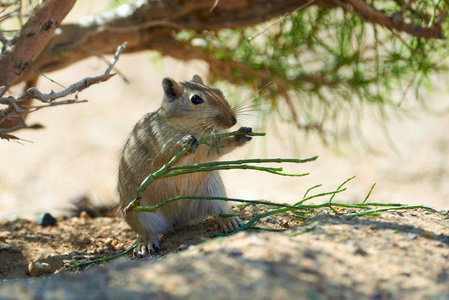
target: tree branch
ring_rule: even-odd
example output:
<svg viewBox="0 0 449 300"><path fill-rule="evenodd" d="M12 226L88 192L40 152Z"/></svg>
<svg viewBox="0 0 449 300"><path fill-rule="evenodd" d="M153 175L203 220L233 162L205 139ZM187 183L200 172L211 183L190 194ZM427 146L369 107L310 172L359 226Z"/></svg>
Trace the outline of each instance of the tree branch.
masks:
<svg viewBox="0 0 449 300"><path fill-rule="evenodd" d="M0 125L5 121L15 118L19 120L13 127L8 127L0 128L0 139L17 139L17 137L8 134L6 133L23 128L27 128L23 114L28 112L29 109L33 109L33 111L52 106L86 102L82 100L65 100L56 102L55 100L66 96L66 95L77 93L91 86L91 85L104 82L116 74L110 74L110 72L117 61L121 53L125 48L124 44L118 47L113 59L104 74L91 78L85 78L73 84L67 88L57 93L53 92L48 94L44 94L34 87L27 89L25 93L19 97L17 99L11 96L7 97L0 97L0 104L5 104L9 105L6 109L0 110ZM45 105L35 106L29 106L29 100L36 99L45 103ZM0 87L0 91L4 88Z"/></svg>
<svg viewBox="0 0 449 300"><path fill-rule="evenodd" d="M375 10L372 6L368 5L365 1L361 0L346 0L359 15L370 22L378 24L387 28L391 30L402 31L410 34L414 36L421 37L427 39L434 38L441 39L445 38L442 31L441 24L437 22L433 23L431 27L424 27L416 25L406 23L402 14L405 9L409 8L409 6L413 3L409 2L408 6L404 6L401 11L390 15Z"/></svg>
<svg viewBox="0 0 449 300"><path fill-rule="evenodd" d="M161 1L140 1L136 4L125 4L115 10L91 16L83 17L77 22L61 25L48 45L34 63L34 66L42 72L47 72L59 69L90 56L94 53L103 54L112 54L115 50L115 45L127 42L127 53L158 48L165 56L164 43L167 38L171 38L173 32L177 32L183 29L205 30L214 31L226 28L241 28L258 24L294 11L298 8L310 2L306 0L294 0L272 1L261 0L245 1L219 1L217 6L214 0L189 1L175 0L165 0ZM310 5L332 8L340 6L348 10L348 3L352 7L351 11L357 13L369 21L399 31L403 31L415 36L427 38L444 38L440 25L436 22L430 29L405 23L399 14L388 15L377 11L361 0L332 1L328 0L316 0ZM25 81L31 77L35 76L34 72L29 72L21 79Z"/></svg>
<svg viewBox="0 0 449 300"><path fill-rule="evenodd" d="M22 76L29 70L29 65L35 60L45 47L53 35L54 31L72 8L76 0L48 0L43 2L40 6L36 7L32 15L28 21L16 35L10 45L5 49L0 57L0 86L4 86L8 87L25 80ZM7 91L6 87L3 92Z"/></svg>
<svg viewBox="0 0 449 300"><path fill-rule="evenodd" d="M112 11L85 17L74 23L61 25L45 49L34 63L34 66L42 72L47 72L59 69L90 56L94 53L103 54L112 54L115 50L115 45L127 42L127 53L136 52L155 48L163 49L164 41L175 33L183 29L206 30L212 31L227 28L241 28L267 21L271 19L291 12L310 1L304 0L289 0L277 1L255 0L245 2L241 1L219 1L213 11L209 11L214 5L214 0L189 1L175 0L165 0L163 1L140 1L136 4L123 5ZM337 7L329 0L317 0L312 4L330 7ZM22 78L25 80L30 77L34 76L34 72L29 72Z"/></svg>

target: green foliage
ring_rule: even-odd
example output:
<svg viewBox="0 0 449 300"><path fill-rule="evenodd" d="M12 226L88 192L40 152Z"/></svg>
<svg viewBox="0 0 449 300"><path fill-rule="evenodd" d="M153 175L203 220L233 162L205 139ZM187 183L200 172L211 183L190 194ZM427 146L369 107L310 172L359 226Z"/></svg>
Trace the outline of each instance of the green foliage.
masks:
<svg viewBox="0 0 449 300"><path fill-rule="evenodd" d="M213 32L205 31L198 33L191 30L181 32L178 38L203 47L218 60L237 62L225 76L233 83L246 85L258 92L255 102L270 99L270 110L275 110L285 119L295 122L298 127L312 127L320 129L325 122L335 125L343 112L350 110L360 111L364 103L375 104L382 114L386 106L400 106L408 92L414 90L416 98L423 100L418 92L421 87L431 88L431 79L434 74L448 72L449 63L446 59L449 55L446 40L424 39L400 32L393 31L372 23L365 22L355 14L339 9L333 9L310 7L295 12L276 21L250 28ZM448 3L444 1L415 1L410 8L403 13L403 18L411 24L427 27L435 22L435 16L448 9ZM390 15L400 10L404 3L400 1L379 2L376 9ZM285 117L285 110L277 108L280 103L287 103L289 117ZM445 35L449 34L449 21L446 17L442 25L446 30ZM224 75L214 70L214 80L221 80ZM283 98L290 101L278 101Z"/></svg>

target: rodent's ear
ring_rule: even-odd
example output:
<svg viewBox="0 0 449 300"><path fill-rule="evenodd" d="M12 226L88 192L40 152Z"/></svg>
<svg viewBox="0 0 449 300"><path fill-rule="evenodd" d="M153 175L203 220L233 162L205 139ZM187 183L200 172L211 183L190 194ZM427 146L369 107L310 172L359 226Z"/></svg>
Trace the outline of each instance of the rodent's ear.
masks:
<svg viewBox="0 0 449 300"><path fill-rule="evenodd" d="M195 74L193 77L192 82L194 82L204 85L204 83L202 79L199 75Z"/></svg>
<svg viewBox="0 0 449 300"><path fill-rule="evenodd" d="M181 85L178 82L171 78L167 77L165 79L164 77L162 84L164 91L165 95L169 97L170 98L175 98L181 95L183 90Z"/></svg>

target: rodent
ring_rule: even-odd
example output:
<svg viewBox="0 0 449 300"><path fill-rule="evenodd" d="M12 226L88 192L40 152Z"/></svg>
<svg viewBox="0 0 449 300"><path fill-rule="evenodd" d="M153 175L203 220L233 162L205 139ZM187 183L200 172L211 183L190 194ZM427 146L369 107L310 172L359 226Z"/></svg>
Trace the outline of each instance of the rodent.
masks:
<svg viewBox="0 0 449 300"><path fill-rule="evenodd" d="M191 81L179 83L171 78L164 78L162 84L164 95L160 108L154 112L146 114L135 126L122 149L118 173L118 182L119 206L122 211L136 196L136 190L148 175L158 170L185 147L204 137L225 132L237 123L236 114L220 90L206 86L200 76L195 75ZM173 230L209 216L214 216L225 232L237 230L243 223L238 217L223 218L218 216L228 211L227 201L185 199L170 203L153 212L130 212L124 215L125 220L144 240L136 253L142 256L159 251L159 235ZM165 200L178 196L201 196L226 197L226 191L218 171L194 173L160 179L152 182L144 193L140 205L147 206L156 205ZM202 144L182 157L176 165L202 163L213 161L250 141L252 137L245 135L238 135L209 141L209 145ZM253 130L249 127L242 127L238 130L247 134Z"/></svg>

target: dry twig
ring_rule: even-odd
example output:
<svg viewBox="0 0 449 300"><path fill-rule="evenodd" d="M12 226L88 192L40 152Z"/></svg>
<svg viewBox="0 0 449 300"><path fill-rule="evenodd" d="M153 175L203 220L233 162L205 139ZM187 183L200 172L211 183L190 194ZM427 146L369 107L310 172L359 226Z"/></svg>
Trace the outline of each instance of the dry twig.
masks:
<svg viewBox="0 0 449 300"><path fill-rule="evenodd" d="M120 55L125 48L125 44L119 46L112 60L104 74L94 77L85 78L73 84L67 88L59 92L51 92L47 94L42 93L35 87L30 88L17 98L11 96L7 97L0 97L0 104L8 105L7 108L0 110L0 125L4 120L8 119L11 112L15 113L22 120L19 124L13 127L7 128L0 128L0 139L17 139L17 137L7 134L9 132L28 127L26 123L23 114L24 108L34 111L44 108L54 106L86 102L86 100L78 100L76 96L75 99L69 100L56 101L57 99L62 98L71 94L78 93L91 86L91 85L103 82L115 75L110 73L113 67L116 63ZM27 106L26 104L29 99L35 99L45 103L44 105L32 106ZM0 93L5 89L5 85L0 88Z"/></svg>

